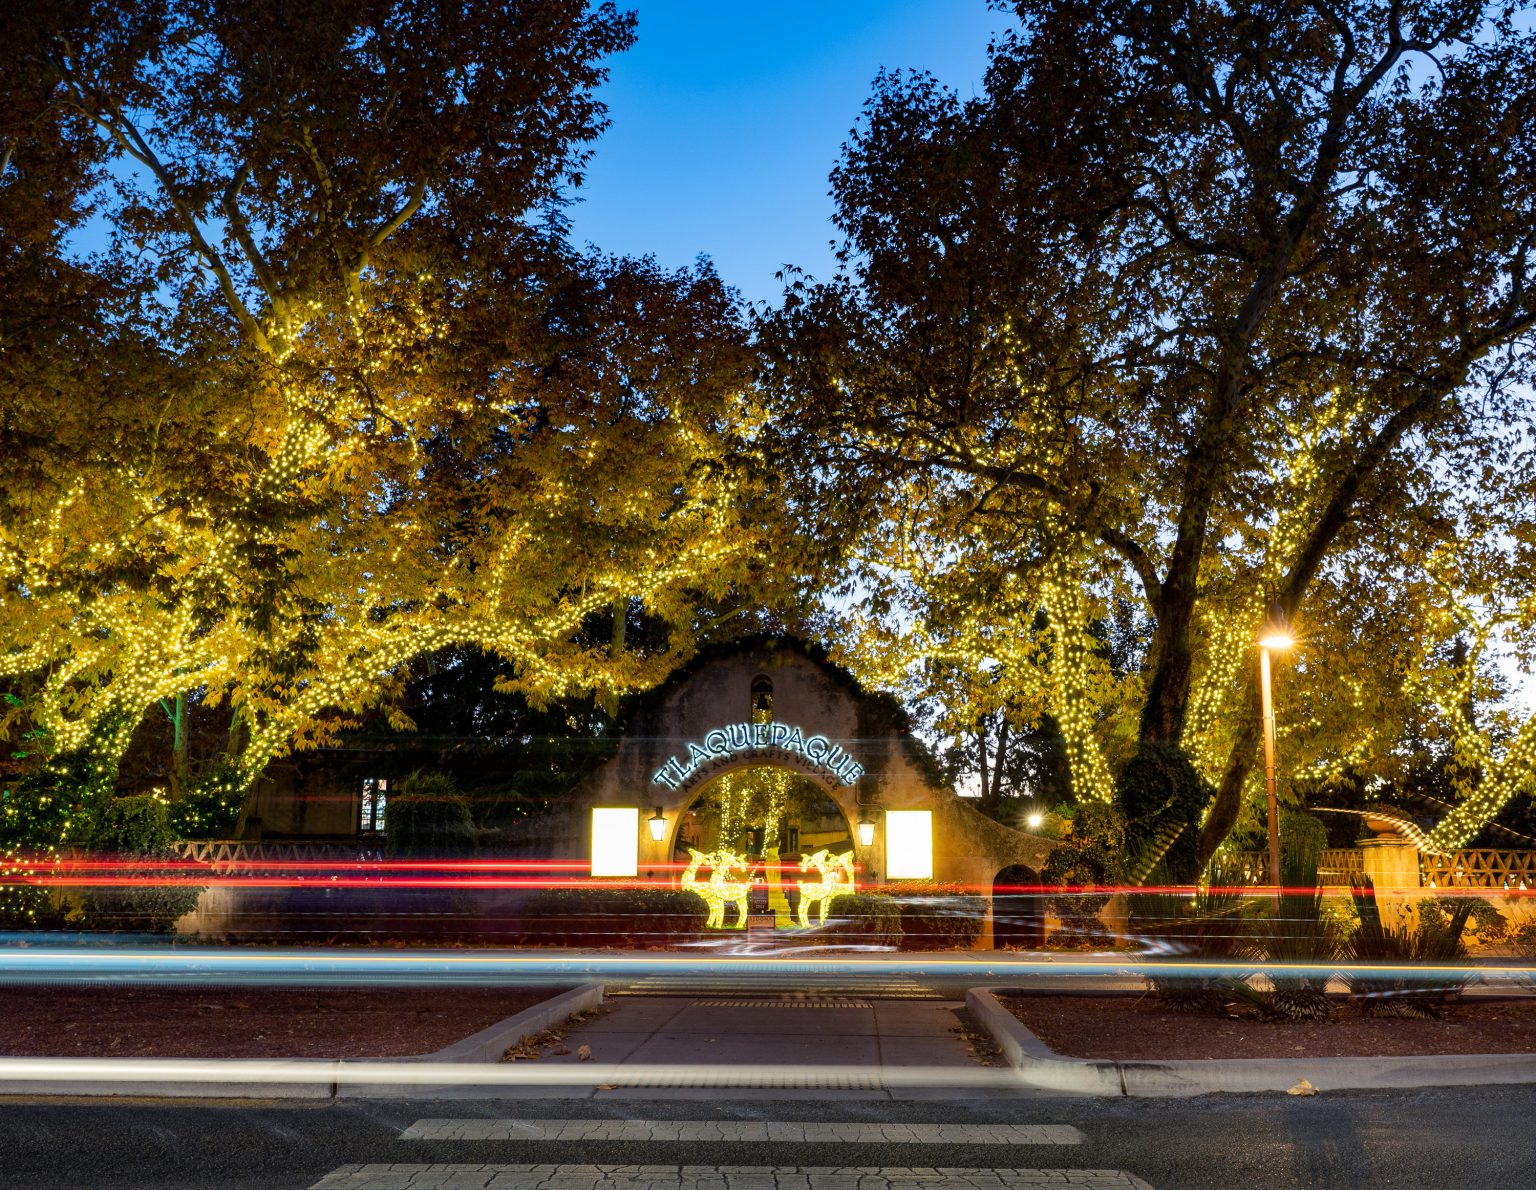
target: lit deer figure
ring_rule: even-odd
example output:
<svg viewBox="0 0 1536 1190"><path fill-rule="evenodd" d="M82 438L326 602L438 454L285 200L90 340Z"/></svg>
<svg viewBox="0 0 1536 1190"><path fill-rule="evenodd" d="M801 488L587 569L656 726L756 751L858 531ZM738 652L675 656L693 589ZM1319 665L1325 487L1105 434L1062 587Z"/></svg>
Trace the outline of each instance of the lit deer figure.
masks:
<svg viewBox="0 0 1536 1190"><path fill-rule="evenodd" d="M803 858L800 867L803 872L815 867L821 878L816 881L800 881L799 923L802 928L810 928L810 911L813 904L819 902L819 924L825 924L831 900L834 896L855 892L854 853L849 851L833 857L827 850L823 849Z"/></svg>
<svg viewBox="0 0 1536 1190"><path fill-rule="evenodd" d="M748 913L748 896L756 879L756 869L751 870L744 881L731 879L731 871L748 867L745 861L729 851L721 850L705 855L689 847L691 859L681 878L681 887L697 894L707 903L709 914L705 928L725 928L724 920L726 905L732 902L738 903L738 918L733 928L746 928ZM707 880L700 881L696 876L700 867L708 867L711 873Z"/></svg>

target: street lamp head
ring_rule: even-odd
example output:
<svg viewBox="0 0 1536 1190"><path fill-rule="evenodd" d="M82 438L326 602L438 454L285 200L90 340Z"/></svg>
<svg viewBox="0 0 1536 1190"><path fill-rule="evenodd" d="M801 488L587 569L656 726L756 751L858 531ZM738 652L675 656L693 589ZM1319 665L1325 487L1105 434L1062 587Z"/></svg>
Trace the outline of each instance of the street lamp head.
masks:
<svg viewBox="0 0 1536 1190"><path fill-rule="evenodd" d="M1288 650L1295 644L1294 639L1290 630L1289 619L1282 604L1277 601L1270 609L1261 628L1261 636L1257 643L1264 649L1271 652Z"/></svg>

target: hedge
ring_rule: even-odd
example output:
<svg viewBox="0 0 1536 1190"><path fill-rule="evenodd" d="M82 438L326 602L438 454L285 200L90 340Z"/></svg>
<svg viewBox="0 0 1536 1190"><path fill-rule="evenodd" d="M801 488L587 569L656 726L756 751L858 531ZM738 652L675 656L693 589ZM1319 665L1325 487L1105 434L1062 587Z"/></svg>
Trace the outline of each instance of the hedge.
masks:
<svg viewBox="0 0 1536 1190"><path fill-rule="evenodd" d="M831 900L827 925L803 937L810 945L859 945L900 947L902 932L900 909L895 901L888 897L869 893L840 894Z"/></svg>
<svg viewBox="0 0 1536 1190"><path fill-rule="evenodd" d="M613 888L595 886L541 890L530 897L521 910L519 935L523 944L592 947L654 948L695 940L703 929L709 911L703 899L691 891L649 888Z"/></svg>
<svg viewBox="0 0 1536 1190"><path fill-rule="evenodd" d="M902 936L900 946L905 950L965 949L973 946L980 935L987 913L986 899L968 892L962 885L932 881L905 881L871 886L864 891L891 899L898 909Z"/></svg>
<svg viewBox="0 0 1536 1190"><path fill-rule="evenodd" d="M158 870L154 860L176 861L175 836L171 828L166 803L150 793L116 798L104 804L96 816L89 837L91 851L133 861L135 878L145 883L128 886L98 886L87 889L81 896L81 925L86 929L165 933L173 930L177 919L196 908L202 889L198 886L152 883L156 876L172 878L186 875L172 863Z"/></svg>

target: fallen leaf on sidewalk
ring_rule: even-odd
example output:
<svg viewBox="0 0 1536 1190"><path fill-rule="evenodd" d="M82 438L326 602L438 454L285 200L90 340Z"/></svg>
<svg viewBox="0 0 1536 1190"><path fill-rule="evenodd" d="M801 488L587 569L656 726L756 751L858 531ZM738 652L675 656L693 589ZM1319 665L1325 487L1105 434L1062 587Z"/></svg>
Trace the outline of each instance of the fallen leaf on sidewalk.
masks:
<svg viewBox="0 0 1536 1190"><path fill-rule="evenodd" d="M1287 1094L1293 1096L1312 1096L1318 1094L1317 1090L1307 1079L1303 1078L1295 1085L1287 1090Z"/></svg>
<svg viewBox="0 0 1536 1190"><path fill-rule="evenodd" d="M580 1046L577 1052L578 1059L581 1061L587 1061L591 1059L591 1050L589 1046L584 1044Z"/></svg>

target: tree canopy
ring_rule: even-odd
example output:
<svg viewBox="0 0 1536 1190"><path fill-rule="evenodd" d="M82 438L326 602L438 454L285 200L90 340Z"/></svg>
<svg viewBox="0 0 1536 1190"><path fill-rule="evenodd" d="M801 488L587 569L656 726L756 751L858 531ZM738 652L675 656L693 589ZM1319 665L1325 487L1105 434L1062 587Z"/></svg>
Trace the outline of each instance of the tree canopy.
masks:
<svg viewBox="0 0 1536 1190"><path fill-rule="evenodd" d="M12 714L52 759L37 781L84 780L103 793L152 707L223 704L230 712L226 753L211 776L233 798L281 751L320 739L391 692L412 657L468 645L499 653L518 687L535 699L644 686L687 653L697 604L726 594L751 553L740 513L752 503L749 453L733 445L752 365L734 297L707 266L670 274L651 262L578 254L563 241L561 211L605 115L594 94L606 57L632 41L633 17L583 0L532 0L514 4L20 6L7 44L4 221L24 234L8 244L3 265L26 286L7 294L4 348L22 366L7 373L0 425L17 465L6 480L0 663L21 690ZM665 648L641 655L615 639L594 643L590 625L633 601L674 630ZM55 812L27 828L48 843L69 839L82 818L78 802L55 797ZM87 255L77 244L97 232L106 241Z"/></svg>
<svg viewBox="0 0 1536 1190"><path fill-rule="evenodd" d="M831 280L798 279L766 326L784 445L805 517L848 546L865 663L892 680L925 651L1015 684L1015 701L1043 700L1063 725L1079 798L1111 798L1111 774L1142 744L1179 743L1215 785L1214 799L1187 823L1207 859L1236 823L1260 732L1252 642L1274 604L1303 636L1306 732L1333 716L1322 751L1346 751L1351 716L1380 729L1364 753L1390 749L1414 684L1443 689L1432 658L1455 633L1455 599L1529 608L1530 332L1536 317L1532 33L1483 3L1202 5L1043 2L1018 5L1019 27L993 45L985 92L966 101L925 75L883 75L832 178L845 265ZM1091 636L1118 599L1135 599L1151 629L1140 666L1119 681ZM1440 841L1459 844L1494 807L1494 772ZM1527 780L1525 735L1507 754Z"/></svg>
<svg viewBox="0 0 1536 1190"><path fill-rule="evenodd" d="M1536 661L1536 432L1531 351L1536 312L1536 40L1530 11L1467 0L1173 4L1030 0L990 48L984 89L964 99L925 74L883 73L832 174L841 266L828 279L792 274L781 302L751 315L707 262L680 271L571 246L565 215L607 117L596 88L636 34L633 15L588 1L64 4L22 0L0 17L0 677L6 685L5 838L54 846L84 838L92 815L137 749L168 747L166 796L232 807L274 758L380 716L401 727L428 658L488 672L532 709L566 700L606 716L711 639L779 615L836 639L866 682L903 693L997 812L1022 793L1120 805L1134 832L1156 834L1182 871L1205 863L1251 809L1260 727L1254 637L1276 615L1297 630L1277 691L1295 789L1416 782L1430 759L1446 804L1429 846L1460 847L1532 784L1536 723L1507 700L1507 663Z"/></svg>

